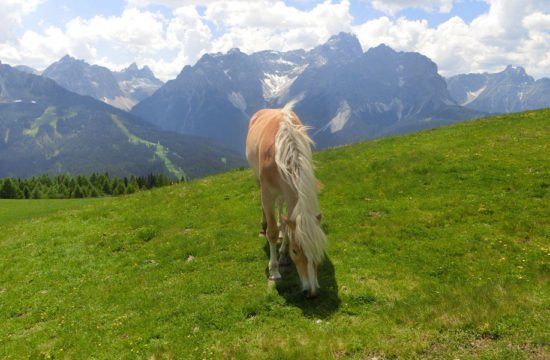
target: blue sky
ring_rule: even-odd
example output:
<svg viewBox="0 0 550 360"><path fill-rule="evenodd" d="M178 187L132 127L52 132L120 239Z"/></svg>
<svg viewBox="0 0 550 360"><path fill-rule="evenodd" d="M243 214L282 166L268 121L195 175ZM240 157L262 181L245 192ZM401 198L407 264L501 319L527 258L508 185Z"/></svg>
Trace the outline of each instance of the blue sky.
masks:
<svg viewBox="0 0 550 360"><path fill-rule="evenodd" d="M235 46L248 53L265 49L284 50L315 47L340 31L355 33L364 49L384 43L400 51L417 51L437 62L441 74L447 76L459 73L502 70L507 64L523 65L534 77L550 76L550 0L296 0L107 0L85 1L55 0L8 0L0 2L0 61L14 65L25 64L41 70L66 54L117 70L136 62L141 66L148 65L163 80L174 78L185 65L194 64L203 53L224 52Z"/></svg>

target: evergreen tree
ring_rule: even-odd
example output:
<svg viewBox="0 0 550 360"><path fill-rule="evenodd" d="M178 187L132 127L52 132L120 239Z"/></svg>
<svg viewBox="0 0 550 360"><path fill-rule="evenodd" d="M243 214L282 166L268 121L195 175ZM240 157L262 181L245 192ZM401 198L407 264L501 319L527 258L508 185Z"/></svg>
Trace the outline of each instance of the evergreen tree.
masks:
<svg viewBox="0 0 550 360"><path fill-rule="evenodd" d="M139 191L139 185L136 177L134 176L133 175L130 179L130 180L127 187L126 188L126 194L132 194L138 191Z"/></svg>
<svg viewBox="0 0 550 360"><path fill-rule="evenodd" d="M151 173L150 173L147 178L146 184L146 188L149 189L153 188L155 185L155 178L153 174Z"/></svg>
<svg viewBox="0 0 550 360"><path fill-rule="evenodd" d="M33 189L31 193L30 199L40 199L43 197L40 184L37 184Z"/></svg>
<svg viewBox="0 0 550 360"><path fill-rule="evenodd" d="M136 180L134 178L133 182L131 179L126 189L126 194L131 194L136 192L139 191L139 187Z"/></svg>
<svg viewBox="0 0 550 360"><path fill-rule="evenodd" d="M95 187L99 186L98 185L98 179L99 179L98 175L94 172L90 177L90 183Z"/></svg>
<svg viewBox="0 0 550 360"><path fill-rule="evenodd" d="M30 199L31 195L31 191L30 186L26 183L24 183L22 187L22 194L24 199Z"/></svg>
<svg viewBox="0 0 550 360"><path fill-rule="evenodd" d="M78 185L82 188L86 188L91 186L90 181L87 176L82 175L78 175L77 177L77 181Z"/></svg>
<svg viewBox="0 0 550 360"><path fill-rule="evenodd" d="M100 196L100 194L98 190L94 185L91 189L91 191L89 193L90 197L96 198Z"/></svg>
<svg viewBox="0 0 550 360"><path fill-rule="evenodd" d="M39 182L43 185L47 186L51 186L52 185L52 181L48 174L44 174L39 177Z"/></svg>
<svg viewBox="0 0 550 360"><path fill-rule="evenodd" d="M70 195L70 193L68 189L63 182L57 186L57 193L59 198L68 198Z"/></svg>
<svg viewBox="0 0 550 360"><path fill-rule="evenodd" d="M137 182L139 187L139 189L146 189L146 179L143 177L141 176L137 178Z"/></svg>
<svg viewBox="0 0 550 360"><path fill-rule="evenodd" d="M0 198L9 199L16 199L21 198L20 191L17 182L15 181L11 178L8 178L3 181L1 186L0 189Z"/></svg>
<svg viewBox="0 0 550 360"><path fill-rule="evenodd" d="M102 192L106 195L111 195L112 193L110 182L109 182L107 178L103 183Z"/></svg>
<svg viewBox="0 0 550 360"><path fill-rule="evenodd" d="M91 176L79 175L75 177L67 174L60 174L52 177L46 174L35 177L24 179L8 178L4 179L0 179L0 198L24 198L28 199L47 198L69 198L96 197L108 195L121 195L134 193L140 190L169 185L175 182L164 174L156 174L151 173L145 177L141 176L137 177L133 175L129 177L119 178L109 178L107 173L101 175L94 173Z"/></svg>
<svg viewBox="0 0 550 360"><path fill-rule="evenodd" d="M112 185L112 194L116 196L117 195L123 195L126 193L126 189L123 181L117 178L115 178Z"/></svg>
<svg viewBox="0 0 550 360"><path fill-rule="evenodd" d="M71 194L71 198L83 198L84 196L84 194L82 190L79 185L76 185L76 186Z"/></svg>

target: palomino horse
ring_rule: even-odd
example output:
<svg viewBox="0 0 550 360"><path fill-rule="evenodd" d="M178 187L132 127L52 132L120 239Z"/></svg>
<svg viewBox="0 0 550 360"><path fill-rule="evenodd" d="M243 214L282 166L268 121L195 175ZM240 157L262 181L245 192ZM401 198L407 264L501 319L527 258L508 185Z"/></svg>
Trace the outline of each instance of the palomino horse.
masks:
<svg viewBox="0 0 550 360"><path fill-rule="evenodd" d="M282 199L287 203L287 216L281 221L283 237L281 248L281 259L285 256L290 244L290 256L295 264L302 283L303 291L310 297L316 297L318 289L317 269L325 254L327 246L327 239L320 226L321 216L318 204L316 187L317 183L314 173L311 148L312 141L307 134L307 130L292 109L295 102L291 102L282 109L263 109L254 114L250 121L246 145L246 156L259 184L263 214L262 221L262 229L266 234L270 244L269 278L273 280L281 279L277 254L277 243L279 232L274 211L275 202L279 199L279 214L282 213Z"/></svg>

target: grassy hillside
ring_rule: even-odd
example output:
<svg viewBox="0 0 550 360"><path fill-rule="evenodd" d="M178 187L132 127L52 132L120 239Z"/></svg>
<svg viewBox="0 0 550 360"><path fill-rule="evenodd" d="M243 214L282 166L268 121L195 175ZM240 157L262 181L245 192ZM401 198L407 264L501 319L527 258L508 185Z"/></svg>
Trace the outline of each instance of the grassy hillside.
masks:
<svg viewBox="0 0 550 360"><path fill-rule="evenodd" d="M265 241L257 236L260 218L258 194L250 171L236 171L188 183L121 198L101 199L84 207L0 224L0 358L134 359L221 358L317 359L321 358L546 359L550 358L550 148L550 109L474 121L405 136L393 137L317 153L318 175L323 184L320 197L325 229L330 240L329 259L321 268L321 297L307 301L299 291L296 271L291 267L282 274L288 279L278 284L268 284L266 276L267 257Z"/></svg>

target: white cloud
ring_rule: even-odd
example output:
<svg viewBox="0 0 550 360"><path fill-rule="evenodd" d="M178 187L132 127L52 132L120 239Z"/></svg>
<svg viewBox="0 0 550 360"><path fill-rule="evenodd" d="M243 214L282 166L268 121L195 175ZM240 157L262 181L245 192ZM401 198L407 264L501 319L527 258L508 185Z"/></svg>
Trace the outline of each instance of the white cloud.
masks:
<svg viewBox="0 0 550 360"><path fill-rule="evenodd" d="M526 55L521 59L517 63L527 66L528 70L535 74L542 74L550 77L550 13L545 14L537 12L523 18L523 26L528 30L528 38L518 48L518 53Z"/></svg>
<svg viewBox="0 0 550 360"><path fill-rule="evenodd" d="M126 0L127 7L145 7L149 5L154 4L163 5L174 9L185 6L207 5L221 1L219 0ZM251 3L256 0L247 0Z"/></svg>
<svg viewBox="0 0 550 360"><path fill-rule="evenodd" d="M33 67L43 68L67 54L84 59L91 63L116 64L122 61L129 62L126 58L137 60L144 55L157 53L168 46L163 33L165 19L159 14L135 9L125 9L120 16L105 17L101 16L96 16L89 19L75 18L66 23L63 29L52 26L45 27L39 32L27 30L16 42L11 44L5 43L0 48L0 56L10 62L18 63L22 62Z"/></svg>
<svg viewBox="0 0 550 360"><path fill-rule="evenodd" d="M1 16L0 27L0 42L12 40L15 35L15 31L21 24L24 16L34 11L44 0L27 0L23 1L19 0L2 0L0 3L0 12Z"/></svg>
<svg viewBox="0 0 550 360"><path fill-rule="evenodd" d="M456 15L435 27L430 27L428 20L412 20L402 17L384 16L353 25L350 0L325 0L306 10L300 10L280 0L126 0L126 8L117 16L95 16L88 18L77 17L58 27L41 25L39 30L16 33L25 15L35 10L42 0L15 1L5 0L0 3L0 13L4 14L0 26L0 58L5 62L43 68L67 53L90 62L119 69L134 61L141 65L149 65L162 80L174 78L185 65L193 65L205 52L225 52L236 46L247 53L268 49L280 50L309 49L324 42L332 35L342 31L356 33L364 49L385 43L397 50L421 52L437 63L442 74L447 76L465 72L499 71L508 63L522 64L535 77L550 75L550 0L485 0L490 10L468 23ZM397 14L404 8L413 7L431 11L446 12L452 10L453 0L362 0L389 14ZM151 3L168 7L163 13L151 11Z"/></svg>
<svg viewBox="0 0 550 360"><path fill-rule="evenodd" d="M168 49L177 51L177 55L173 58L169 59L144 59L143 63L148 63L156 75L161 78L166 80L175 77L181 70L184 65L194 64L203 53L211 51L212 34L210 28L204 22L194 6L185 6L174 10L173 17L169 22L166 29L164 46Z"/></svg>
<svg viewBox="0 0 550 360"><path fill-rule="evenodd" d="M352 18L350 14L350 4L348 0L344 0L337 3L330 1L325 1L317 5L309 11L303 11L287 5L281 1L258 0L253 2L243 1L218 2L209 6L204 14L206 18L221 27L225 28L225 34L215 41L214 48L219 51L223 51L230 47L237 47L246 52L252 52L266 49L281 50L287 50L299 48L311 48L326 40L332 35L341 31L352 31Z"/></svg>
<svg viewBox="0 0 550 360"><path fill-rule="evenodd" d="M524 27L530 30L546 32L550 32L550 14L546 14L539 12L537 12L532 14L525 17L522 22Z"/></svg>
<svg viewBox="0 0 550 360"><path fill-rule="evenodd" d="M124 10L121 16L111 17L96 16L88 20L77 18L73 19L66 24L66 34L72 39L85 42L91 45L101 40L109 42L116 49L121 49L130 50L140 53L145 53L159 51L164 47L163 30L163 17L159 14L146 11L141 11L135 8Z"/></svg>
<svg viewBox="0 0 550 360"><path fill-rule="evenodd" d="M411 21L401 17L396 20L392 20L387 17L382 17L367 22L354 28L355 32L363 46L366 49L383 43L397 50L405 50L413 48L418 44L429 30L428 24L426 20Z"/></svg>
<svg viewBox="0 0 550 360"><path fill-rule="evenodd" d="M411 8L417 8L425 10L430 12L435 11L446 13L450 12L452 8L453 4L453 0L370 0L372 7L387 14L394 15L398 12L404 9Z"/></svg>
<svg viewBox="0 0 550 360"><path fill-rule="evenodd" d="M500 71L508 64L518 64L524 66L530 74L537 77L550 75L550 32L550 2L542 0L486 0L490 7L488 12L481 15L468 24L458 17L453 17L434 28L430 28L426 21L409 20L405 18L392 19L384 17L368 21L354 28L364 48L374 46L380 43L385 43L398 50L419 52L429 57L437 64L442 74L446 76L467 72Z"/></svg>

